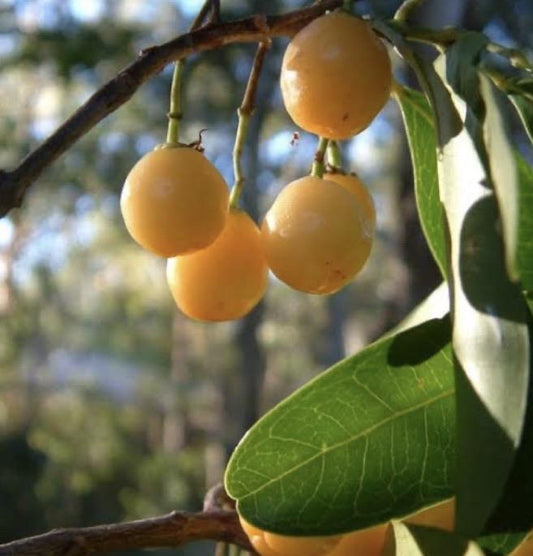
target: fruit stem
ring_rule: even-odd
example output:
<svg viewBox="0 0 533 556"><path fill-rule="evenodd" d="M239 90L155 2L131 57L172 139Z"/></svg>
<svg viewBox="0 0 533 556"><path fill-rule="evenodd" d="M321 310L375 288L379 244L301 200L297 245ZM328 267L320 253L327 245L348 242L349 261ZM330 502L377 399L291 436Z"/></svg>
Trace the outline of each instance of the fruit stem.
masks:
<svg viewBox="0 0 533 556"><path fill-rule="evenodd" d="M241 107L237 110L238 118L238 124L233 152L234 183L231 191L229 204L231 208L237 208L240 196L244 186L245 179L243 174L241 161L245 137L248 126L250 115L243 112Z"/></svg>
<svg viewBox="0 0 533 556"><path fill-rule="evenodd" d="M169 120L167 134L167 143L179 143L179 126L182 115L181 108L181 86L184 64L184 60L180 60L175 63L170 96L170 109L167 115Z"/></svg>
<svg viewBox="0 0 533 556"><path fill-rule="evenodd" d="M339 146L337 142L333 140L330 140L327 147L328 165L332 167L336 171L342 171L342 158Z"/></svg>
<svg viewBox="0 0 533 556"><path fill-rule="evenodd" d="M230 208L237 208L238 204L245 182L241 162L244 143L249 122L254 110L254 103L259 77L265 56L267 51L270 47L270 41L262 41L258 46L241 105L237 110L238 118L238 122L233 153L234 182L230 196Z"/></svg>
<svg viewBox="0 0 533 556"><path fill-rule="evenodd" d="M315 154L314 159L311 170L311 175L317 177L322 178L325 169L324 160L326 149L328 145L329 140L323 137L319 137L318 145Z"/></svg>

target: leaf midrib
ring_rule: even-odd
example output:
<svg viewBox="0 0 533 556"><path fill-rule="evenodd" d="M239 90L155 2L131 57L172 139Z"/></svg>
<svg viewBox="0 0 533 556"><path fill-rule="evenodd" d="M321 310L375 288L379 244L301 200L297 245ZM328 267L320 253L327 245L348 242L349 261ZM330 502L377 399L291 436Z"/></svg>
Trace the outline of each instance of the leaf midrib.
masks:
<svg viewBox="0 0 533 556"><path fill-rule="evenodd" d="M243 496L239 497L240 501L255 495L274 483L283 480L283 478L302 468L316 459L334 451L335 450L358 440L368 435L396 419L430 406L435 403L454 394L454 388L450 388L436 396L406 409L395 412L379 422L349 438L321 450L309 458L303 461L274 478L271 479L259 487ZM269 432L269 438L274 439L270 434L272 427Z"/></svg>

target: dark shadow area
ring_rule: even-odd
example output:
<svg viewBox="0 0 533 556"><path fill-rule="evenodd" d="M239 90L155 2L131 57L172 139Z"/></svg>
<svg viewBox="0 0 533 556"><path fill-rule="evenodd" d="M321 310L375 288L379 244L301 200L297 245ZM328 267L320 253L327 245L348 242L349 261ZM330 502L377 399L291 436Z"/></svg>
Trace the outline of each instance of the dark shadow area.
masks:
<svg viewBox="0 0 533 556"><path fill-rule="evenodd" d="M408 528L414 540L420 549L421 553L433 556L463 556L466 552L468 547L469 541L460 537L442 530L423 526L409 525Z"/></svg>
<svg viewBox="0 0 533 556"><path fill-rule="evenodd" d="M459 532L470 535L480 532L496 505L498 499L502 492L515 455L515 449L512 442L475 391L465 373L456 359L455 375L457 410L457 490L456 522L459 526Z"/></svg>
<svg viewBox="0 0 533 556"><path fill-rule="evenodd" d="M516 532L529 531L533 525L533 477L531 471L533 464L533 401L532 374L530 371L526 413L523 432L519 448L515 457L514 464L505 486L504 494L484 528L483 534L487 535L502 532ZM528 326L530 345L533 341L533 320L530 315Z"/></svg>
<svg viewBox="0 0 533 556"><path fill-rule="evenodd" d="M461 235L459 270L462 288L470 304L477 310L482 313L516 322L524 322L524 306L522 296L519 288L509 280L506 271L499 213L495 197L489 196L478 200L469 210L464 219Z"/></svg>
<svg viewBox="0 0 533 556"><path fill-rule="evenodd" d="M2 502L0 506L0 543L8 542L14 538L40 533L45 526L44 517L45 511L35 493L35 488L46 464L46 456L41 452L32 448L27 441L25 430L20 430L0 439L0 498Z"/></svg>
<svg viewBox="0 0 533 556"><path fill-rule="evenodd" d="M393 341L389 350L387 361L390 366L418 365L437 354L442 349L451 341L451 328L449 315L441 319L434 319L398 334Z"/></svg>

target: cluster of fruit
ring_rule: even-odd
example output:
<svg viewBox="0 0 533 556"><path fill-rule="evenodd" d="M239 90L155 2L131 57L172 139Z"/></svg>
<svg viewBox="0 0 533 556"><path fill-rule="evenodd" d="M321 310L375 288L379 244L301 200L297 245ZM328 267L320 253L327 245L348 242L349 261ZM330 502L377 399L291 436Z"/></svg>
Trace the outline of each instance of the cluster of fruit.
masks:
<svg viewBox="0 0 533 556"><path fill-rule="evenodd" d="M313 175L295 180L284 188L267 213L260 230L244 211L229 206L229 193L223 178L203 154L194 148L167 144L147 154L133 167L126 180L121 198L121 208L128 232L142 247L168 259L167 279L176 304L187 316L207 322L241 318L257 304L265 292L269 267L279 279L295 289L309 293L326 294L339 290L359 272L369 256L375 227L375 214L371 196L356 176L330 172L320 177ZM331 140L346 139L366 128L388 99L391 85L391 67L386 49L367 23L340 10L318 18L294 36L285 52L281 73L281 88L286 109L296 123L305 130Z"/></svg>

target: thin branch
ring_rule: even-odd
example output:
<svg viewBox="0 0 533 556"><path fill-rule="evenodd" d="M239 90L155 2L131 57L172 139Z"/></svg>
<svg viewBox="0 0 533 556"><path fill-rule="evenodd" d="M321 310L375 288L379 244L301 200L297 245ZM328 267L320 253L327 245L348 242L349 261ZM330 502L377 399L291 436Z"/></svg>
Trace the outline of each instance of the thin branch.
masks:
<svg viewBox="0 0 533 556"><path fill-rule="evenodd" d="M204 23L209 13L212 8L212 0L205 0L190 28L190 31L194 31L201 27Z"/></svg>
<svg viewBox="0 0 533 556"><path fill-rule="evenodd" d="M196 53L216 49L229 44L249 42L260 42L274 36L291 36L294 32L325 12L342 5L342 0L325 0L319 4L280 15L256 15L238 21L209 23L198 29L180 36L166 43L146 49L141 53L137 59L97 91L43 143L25 157L19 165L11 171L0 170L0 217L8 213L10 209L21 205L27 189L41 174L49 166L81 137L87 133L103 119L129 100L141 85L158 73L168 64Z"/></svg>
<svg viewBox="0 0 533 556"><path fill-rule="evenodd" d="M212 511L198 513L176 512L153 518L116 524L83 528L57 529L44 534L0 545L0 556L79 556L97 553L108 553L139 549L167 547L176 547L190 542L204 539L235 544L247 550L253 550L246 535L240 526L236 511Z"/></svg>

